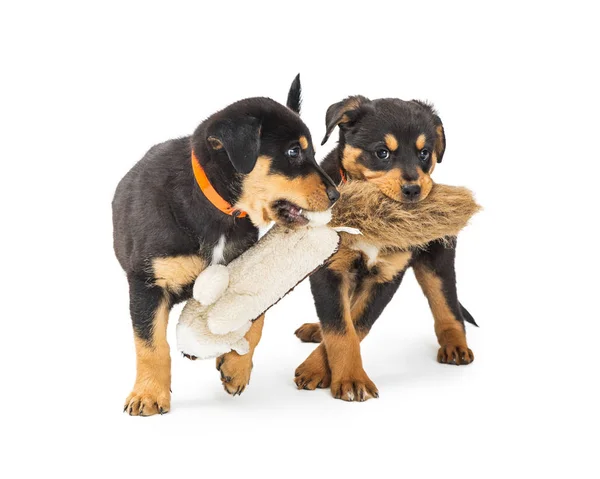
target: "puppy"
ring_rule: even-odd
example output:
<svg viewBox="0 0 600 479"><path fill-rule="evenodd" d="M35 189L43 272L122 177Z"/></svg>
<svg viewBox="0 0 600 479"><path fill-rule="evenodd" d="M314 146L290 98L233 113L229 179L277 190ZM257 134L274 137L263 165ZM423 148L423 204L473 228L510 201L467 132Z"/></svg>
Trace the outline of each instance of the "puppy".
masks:
<svg viewBox="0 0 600 479"><path fill-rule="evenodd" d="M472 363L474 357L465 338L464 320L475 324L473 318L460 304L457 298L454 262L455 258L455 238L451 247L440 242L432 242L425 251L379 251L372 245L362 243L358 249L340 248L325 267L311 276L310 283L320 324L304 324L295 333L304 342L323 342L297 369L295 381L299 389L331 388L333 397L349 401L361 401L378 396L378 390L363 369L360 351L360 343L396 292L408 267L412 267L433 313L435 330L440 347L437 356L439 362L459 365ZM372 182L387 196L399 202L415 203L427 197L432 187L431 175L437 163L441 163L446 147L446 140L442 122L431 105L418 101L404 101L397 99L380 99L372 101L362 96L355 96L330 106L327 112L325 143L337 124L340 130L338 146L323 161L324 170L338 183L347 180Z"/></svg>
<svg viewBox="0 0 600 479"><path fill-rule="evenodd" d="M210 264L229 262L258 240L258 228L273 221L291 226L303 225L308 222L305 212L327 210L339 196L335 185L316 162L310 132L299 117L301 88L298 75L293 82L286 107L268 98L251 98L234 103L201 123L192 135L156 145L126 174L117 187L113 202L114 250L129 282L131 318L133 325L137 364L137 374L133 390L126 400L124 410L132 415L164 414L170 410L171 359L166 333L169 311L174 304L190 298L194 281L200 272ZM249 382L253 352L260 339L264 320L263 316L254 322L246 337L250 345L250 353L242 356L232 352L218 358L217 365L226 391L231 394L240 394Z"/></svg>

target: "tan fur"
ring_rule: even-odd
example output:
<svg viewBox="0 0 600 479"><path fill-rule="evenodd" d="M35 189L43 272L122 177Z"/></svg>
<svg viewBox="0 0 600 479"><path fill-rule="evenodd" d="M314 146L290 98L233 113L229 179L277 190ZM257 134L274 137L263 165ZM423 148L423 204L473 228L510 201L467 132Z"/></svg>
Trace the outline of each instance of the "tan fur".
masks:
<svg viewBox="0 0 600 479"><path fill-rule="evenodd" d="M407 183L402 180L402 172L400 168L395 168L391 170L383 172L377 172L378 174L375 178L374 175L365 175L365 179L378 187L381 192L394 201L399 201L401 198L401 188L404 183Z"/></svg>
<svg viewBox="0 0 600 479"><path fill-rule="evenodd" d="M184 255L180 256L154 258L152 261L152 270L156 284L164 289L176 294L180 293L183 287L192 283L207 266L205 262L200 256L194 255Z"/></svg>
<svg viewBox="0 0 600 479"><path fill-rule="evenodd" d="M403 250L424 246L431 241L457 235L461 229L465 227L471 217L480 210L480 206L475 202L472 193L466 188L434 184L428 198L413 204L405 204L392 200L381 192L377 186L368 182L350 181L340 187L341 197L334 206L331 226L345 226L358 228L363 234L343 239L342 245L349 246L358 241L363 241L374 245L380 249ZM342 232L343 237L350 236Z"/></svg>
<svg viewBox="0 0 600 479"><path fill-rule="evenodd" d="M426 142L426 138L425 134L420 134L416 141L416 146L417 150L422 150L424 147Z"/></svg>
<svg viewBox="0 0 600 479"><path fill-rule="evenodd" d="M418 172L419 177L417 182L421 188L420 201L428 197L433 187L433 182L430 176L430 173L424 173L419 167Z"/></svg>
<svg viewBox="0 0 600 479"><path fill-rule="evenodd" d="M299 389L313 390L317 388L329 388L331 381L331 373L327 357L327 353L324 344L320 344L295 371L295 383ZM316 326L320 328L317 322Z"/></svg>
<svg viewBox="0 0 600 479"><path fill-rule="evenodd" d="M299 143L302 149L302 150L306 150L308 147L308 141L306 137L306 136L303 135L299 137Z"/></svg>
<svg viewBox="0 0 600 479"><path fill-rule="evenodd" d="M349 178L356 178L361 179L365 176L363 174L364 166L358 163L358 159L364 151L361 149L347 144L344 148L342 161L342 165L346 173Z"/></svg>
<svg viewBox="0 0 600 479"><path fill-rule="evenodd" d="M434 319L434 327L440 348L438 352L438 361L443 362L450 362L453 360L458 364L467 364L473 361L474 357L472 352L468 347L464 327L456 318L449 306L443 291L443 286L441 278L428 268L420 264L414 265L414 269L415 276L428 300Z"/></svg>
<svg viewBox="0 0 600 479"><path fill-rule="evenodd" d="M248 213L253 223L258 226L264 226L277 218L271 208L274 201L281 199L288 200L302 208L313 211L325 211L329 206L329 199L326 192L326 187L317 172L304 176L289 178L280 174L269 173L272 158L265 156L260 156L253 170L243 179L242 194L235 207Z"/></svg>
<svg viewBox="0 0 600 479"><path fill-rule="evenodd" d="M248 353L244 355L240 355L236 352L232 351L221 356L216 360L217 369L221 374L221 380L225 390L230 394L234 395L238 395L242 393L249 382L252 369L252 360L255 349L261 339L265 315L261 314L252 324L245 337L249 344L250 349Z"/></svg>
<svg viewBox="0 0 600 479"><path fill-rule="evenodd" d="M428 172L429 175L431 175L435 169L435 168L437 164L437 154L434 150L431 155L432 155L432 161L431 166Z"/></svg>
<svg viewBox="0 0 600 479"><path fill-rule="evenodd" d="M398 147L398 142L396 138L393 134L389 133L387 134L386 134L384 138L386 145L390 151L396 151Z"/></svg>
<svg viewBox="0 0 600 479"><path fill-rule="evenodd" d="M326 350L327 359L331 372L331 392L334 397L348 401L363 401L379 395L377 389L364 370L360 353L360 338L352 326L344 334L340 334L323 331L323 344ZM319 345L318 349L323 345Z"/></svg>
<svg viewBox="0 0 600 479"><path fill-rule="evenodd" d="M169 306L166 298L161 301L154 315L151 344L135 336L137 373L133 390L126 400L124 409L131 415L150 415L169 412L170 406L171 362L169 346L166 339L166 334L169 312Z"/></svg>
<svg viewBox="0 0 600 479"><path fill-rule="evenodd" d="M435 143L435 151L439 153L443 151L444 145L444 131L442 126L441 125L436 127L436 133L437 135Z"/></svg>

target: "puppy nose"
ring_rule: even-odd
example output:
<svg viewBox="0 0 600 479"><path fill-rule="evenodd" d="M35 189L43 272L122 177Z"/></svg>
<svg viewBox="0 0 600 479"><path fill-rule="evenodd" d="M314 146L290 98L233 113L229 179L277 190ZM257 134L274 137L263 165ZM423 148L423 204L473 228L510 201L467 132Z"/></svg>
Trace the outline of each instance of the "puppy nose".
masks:
<svg viewBox="0 0 600 479"><path fill-rule="evenodd" d="M332 206L339 198L340 194L336 188L331 186L326 187L326 192Z"/></svg>
<svg viewBox="0 0 600 479"><path fill-rule="evenodd" d="M421 187L418 185L414 184L411 184L407 185L403 185L401 189L403 195L405 199L410 200L415 200L419 197L421 192Z"/></svg>

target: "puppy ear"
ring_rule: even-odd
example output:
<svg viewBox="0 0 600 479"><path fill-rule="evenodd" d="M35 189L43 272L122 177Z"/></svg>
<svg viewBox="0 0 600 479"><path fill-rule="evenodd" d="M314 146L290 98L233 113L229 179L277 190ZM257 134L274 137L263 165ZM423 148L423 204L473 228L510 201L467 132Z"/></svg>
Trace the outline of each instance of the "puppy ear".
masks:
<svg viewBox="0 0 600 479"><path fill-rule="evenodd" d="M259 154L260 146L260 123L259 119L252 117L243 117L239 119L222 119L216 121L207 128L207 144L210 149L217 150L224 149L236 171L245 174L251 173L255 165Z"/></svg>
<svg viewBox="0 0 600 479"><path fill-rule="evenodd" d="M296 113L300 115L301 103L301 92L300 73L295 78L292 83L288 94L286 106Z"/></svg>
<svg viewBox="0 0 600 479"><path fill-rule="evenodd" d="M436 137L434 149L435 155L436 153L437 163L441 163L446 147L446 142L445 133L442 121L438 115L434 107L430 104L422 101L416 100L412 100L412 102L418 105L422 108L428 111L432 116L436 131Z"/></svg>
<svg viewBox="0 0 600 479"><path fill-rule="evenodd" d="M341 129L345 129L353 125L365 111L360 108L371 101L367 98L362 96L351 96L340 102L333 104L327 109L326 116L326 134L320 145L325 145L334 128L339 125Z"/></svg>

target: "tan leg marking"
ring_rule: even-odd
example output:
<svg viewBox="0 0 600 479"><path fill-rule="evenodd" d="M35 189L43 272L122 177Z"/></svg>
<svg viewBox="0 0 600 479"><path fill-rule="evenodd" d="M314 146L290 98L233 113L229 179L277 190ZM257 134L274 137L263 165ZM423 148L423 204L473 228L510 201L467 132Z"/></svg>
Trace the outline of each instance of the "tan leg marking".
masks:
<svg viewBox="0 0 600 479"><path fill-rule="evenodd" d="M321 328L319 323L305 323L300 327L296 330L294 334L303 342L320 343L322 340L322 335Z"/></svg>
<svg viewBox="0 0 600 479"><path fill-rule="evenodd" d="M256 319L249 330L244 337L249 343L250 349L248 353L244 355L239 355L235 350L225 354L217 358L216 363L217 370L220 371L222 383L226 392L235 396L241 394L249 383L253 364L252 360L255 349L261 338L265 314Z"/></svg>
<svg viewBox="0 0 600 479"><path fill-rule="evenodd" d="M206 263L200 256L194 255L183 255L181 256L154 258L152 261L152 270L155 280L155 284L168 291L177 294L187 285L195 281L198 276L206 267Z"/></svg>
<svg viewBox="0 0 600 479"><path fill-rule="evenodd" d="M169 346L166 339L166 333L169 311L168 303L165 298L156 310L153 322L152 344L135 337L137 372L134 388L126 400L124 410L131 415L147 416L169 412L170 406L171 362Z"/></svg>
<svg viewBox="0 0 600 479"><path fill-rule="evenodd" d="M313 390L317 388L326 388L330 387L331 381L331 373L327 358L327 353L324 344L320 344L296 370L294 380L298 389Z"/></svg>
<svg viewBox="0 0 600 479"><path fill-rule="evenodd" d="M415 276L428 300L434 319L434 325L435 331L440 347L437 358L438 362L461 365L471 363L474 359L473 352L468 348L464 328L452 312L443 293L443 287L441 279L433 272L425 266L418 264L414 266Z"/></svg>

